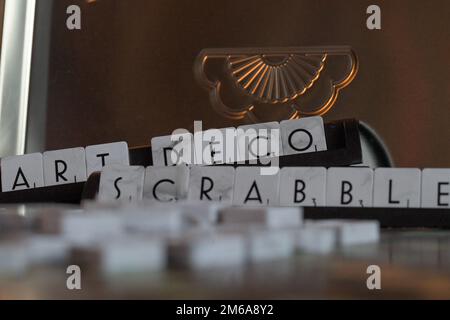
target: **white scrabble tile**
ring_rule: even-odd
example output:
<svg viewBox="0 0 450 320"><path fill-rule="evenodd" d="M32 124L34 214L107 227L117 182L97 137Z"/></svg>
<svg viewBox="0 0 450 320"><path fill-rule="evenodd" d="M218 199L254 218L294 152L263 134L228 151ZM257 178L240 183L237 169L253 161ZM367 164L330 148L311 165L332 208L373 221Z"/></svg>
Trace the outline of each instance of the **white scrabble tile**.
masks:
<svg viewBox="0 0 450 320"><path fill-rule="evenodd" d="M219 210L219 222L222 224L240 225L247 224L263 225L270 228L274 228L297 227L302 225L303 219L303 212L302 208L294 207L258 207L254 208L246 207L229 207Z"/></svg>
<svg viewBox="0 0 450 320"><path fill-rule="evenodd" d="M161 202L172 202L188 198L187 197L189 182L189 175L190 169L185 165L179 165L181 166L161 167L151 166L147 167L145 171L144 194L144 198Z"/></svg>
<svg viewBox="0 0 450 320"><path fill-rule="evenodd" d="M373 207L407 207L416 208L420 207L421 189L421 171L416 168L375 168L374 185L374 198Z"/></svg>
<svg viewBox="0 0 450 320"><path fill-rule="evenodd" d="M87 177L94 172L99 171L106 165L118 164L121 165L129 165L129 153L128 146L126 142L117 142L111 143L87 146L86 149L86 155Z"/></svg>
<svg viewBox="0 0 450 320"><path fill-rule="evenodd" d="M236 133L236 140L238 151L238 161L253 160L266 157L276 157L282 155L282 149L280 129L280 124L277 122L270 122L264 123L250 125L238 126Z"/></svg>
<svg viewBox="0 0 450 320"><path fill-rule="evenodd" d="M195 162L193 137L192 133L186 132L179 132L171 135L155 137L151 139L153 166L169 166L187 164L194 164Z"/></svg>
<svg viewBox="0 0 450 320"><path fill-rule="evenodd" d="M143 191L145 168L142 166L107 165L102 169L101 174L99 187L98 200L103 201L117 200L124 202L132 202L142 200L143 196Z"/></svg>
<svg viewBox="0 0 450 320"><path fill-rule="evenodd" d="M29 266L29 262L27 258L27 252L25 243L21 240L9 240L5 241L0 241L0 277L6 276L7 277L22 276L27 270Z"/></svg>
<svg viewBox="0 0 450 320"><path fill-rule="evenodd" d="M274 175L261 175L261 167L238 167L236 170L235 184L234 188L233 203L235 205L262 206L275 206L279 204L279 172Z"/></svg>
<svg viewBox="0 0 450 320"><path fill-rule="evenodd" d="M290 257L295 251L296 238L297 228L269 228L263 225L233 224L222 224L212 228L212 233L221 234L232 234L244 236L248 258L251 263L256 263Z"/></svg>
<svg viewBox="0 0 450 320"><path fill-rule="evenodd" d="M369 168L362 168L352 167L350 168L329 168L327 174L327 206L336 207L344 206L355 207L372 207L373 183L373 170Z"/></svg>
<svg viewBox="0 0 450 320"><path fill-rule="evenodd" d="M44 207L35 213L35 217L33 223L33 230L40 234L53 235L59 235L63 233L63 218L68 215L73 213L78 214L84 214L86 210L80 209L66 209L50 207Z"/></svg>
<svg viewBox="0 0 450 320"><path fill-rule="evenodd" d="M223 268L239 266L243 265L247 259L247 251L244 237L236 234L213 234L207 233L205 234L198 234L190 235L173 240L169 244L169 263L175 267L184 268L195 270L201 270L207 268Z"/></svg>
<svg viewBox="0 0 450 320"><path fill-rule="evenodd" d="M182 212L183 219L190 225L193 226L208 227L214 225L218 222L219 210L227 206L227 205L222 202L189 201L179 202Z"/></svg>
<svg viewBox="0 0 450 320"><path fill-rule="evenodd" d="M44 186L43 167L43 159L41 153L35 153L18 156L5 157L1 159L1 174L2 192L14 191L35 188L42 187Z"/></svg>
<svg viewBox="0 0 450 320"><path fill-rule="evenodd" d="M111 213L111 211L94 210L94 211L79 213L71 213L62 216L60 223L61 235L66 239L72 243L91 243L91 242L102 238L116 236L124 233L124 228L121 215Z"/></svg>
<svg viewBox="0 0 450 320"><path fill-rule="evenodd" d="M194 133L195 161L196 165L213 165L229 163L233 163L237 161L236 134L236 129L231 127L229 128L215 129L211 129Z"/></svg>
<svg viewBox="0 0 450 320"><path fill-rule="evenodd" d="M150 233L154 235L164 236L170 233L178 234L184 227L184 222L182 214L182 208L174 205L166 204L160 204L158 203L150 206L140 203L135 206L125 206L122 210L126 212L123 216L123 224L126 231L130 233Z"/></svg>
<svg viewBox="0 0 450 320"><path fill-rule="evenodd" d="M450 205L450 169L424 169L422 172L422 190L421 194L422 196L421 207L426 208L448 208Z"/></svg>
<svg viewBox="0 0 450 320"><path fill-rule="evenodd" d="M322 254L328 254L334 250L337 246L337 239L338 237L337 230L330 228L322 228L309 224L307 224L300 228L296 234L296 247L297 251L301 253Z"/></svg>
<svg viewBox="0 0 450 320"><path fill-rule="evenodd" d="M166 264L166 246L163 240L147 237L126 236L128 237L115 237L108 239L103 239L92 244L80 244L74 247L71 253L71 263L78 264L89 272L96 272L107 277L122 274L127 274L139 272L150 272L159 271L165 268Z"/></svg>
<svg viewBox="0 0 450 320"><path fill-rule="evenodd" d="M281 122L281 133L283 150L283 154L286 155L301 153L314 152L327 150L326 140L323 120L322 117L316 116L314 117L310 117L294 120L286 120Z"/></svg>
<svg viewBox="0 0 450 320"><path fill-rule="evenodd" d="M327 170L323 167L285 167L281 169L280 176L280 185L279 189L280 203L281 206L325 206L326 202L326 180Z"/></svg>
<svg viewBox="0 0 450 320"><path fill-rule="evenodd" d="M375 243L379 241L380 235L380 227L378 221L366 220L341 220L333 219L329 220L306 221L306 226L314 226L320 228L328 228L335 229L337 233L337 244L341 247L351 245Z"/></svg>
<svg viewBox="0 0 450 320"><path fill-rule="evenodd" d="M46 186L58 185L63 184L73 183L86 181L87 177L86 170L86 156L85 149L81 147L77 148L73 148L60 150L48 151L43 153L44 182Z"/></svg>
<svg viewBox="0 0 450 320"><path fill-rule="evenodd" d="M188 200L197 201L213 201L227 203L231 204L233 199L233 193L235 177L235 169L232 167L209 167L195 166L190 169L190 173L188 195Z"/></svg>
<svg viewBox="0 0 450 320"><path fill-rule="evenodd" d="M247 234L247 242L249 253L249 260L254 263L290 257L295 251L295 238L294 233L289 230L275 229L257 229L253 228Z"/></svg>
<svg viewBox="0 0 450 320"><path fill-rule="evenodd" d="M62 237L57 235L35 234L27 238L27 255L29 263L33 265L47 265L60 264L65 262L69 255L70 247L70 243L66 239Z"/></svg>
<svg viewBox="0 0 450 320"><path fill-rule="evenodd" d="M82 209L86 211L99 210L107 210L116 211L121 209L127 203L115 201L103 201L101 202L96 199L91 199L93 200L83 200L81 204L82 205Z"/></svg>

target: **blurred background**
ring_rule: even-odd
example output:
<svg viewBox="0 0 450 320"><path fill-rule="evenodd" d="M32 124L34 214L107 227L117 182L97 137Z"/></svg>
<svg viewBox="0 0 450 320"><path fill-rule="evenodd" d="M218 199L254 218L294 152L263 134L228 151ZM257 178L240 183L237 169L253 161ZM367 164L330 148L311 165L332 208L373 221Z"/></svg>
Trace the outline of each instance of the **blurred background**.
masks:
<svg viewBox="0 0 450 320"><path fill-rule="evenodd" d="M190 0L96 0L37 0L37 24L43 24L47 27L37 27L35 32L47 32L48 41L35 37L33 57L38 59L40 50L46 50L46 63L36 62L32 65L32 93L45 93L45 144L40 148L55 149L124 140L131 146L149 144L152 137L169 134L176 128L192 129L194 120L202 120L204 128L236 126L243 122L228 120L215 113L210 106L207 93L195 81L192 69L194 60L201 49L213 47L238 47L351 45L357 53L360 61L359 73L351 85L343 90L335 106L325 117L325 121L347 118L355 118L365 121L378 131L388 145L398 166L431 167L450 167L450 105L449 74L450 32L448 26L450 15L450 0L415 1L397 0L382 1L348 0L246 0L232 1ZM69 31L66 27L66 7L75 3L81 7L82 30ZM381 7L382 29L371 31L366 28L366 8L374 3Z"/></svg>

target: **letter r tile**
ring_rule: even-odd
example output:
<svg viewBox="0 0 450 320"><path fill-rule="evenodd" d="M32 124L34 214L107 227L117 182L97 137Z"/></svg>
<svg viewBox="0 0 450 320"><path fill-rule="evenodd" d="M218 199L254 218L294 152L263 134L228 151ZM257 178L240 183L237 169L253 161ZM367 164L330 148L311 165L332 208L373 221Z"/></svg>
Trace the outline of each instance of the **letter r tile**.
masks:
<svg viewBox="0 0 450 320"><path fill-rule="evenodd" d="M78 148L73 148L61 150L48 151L43 153L44 179L45 185L48 186L73 183L86 181L87 176L86 171L85 149L81 147Z"/></svg>

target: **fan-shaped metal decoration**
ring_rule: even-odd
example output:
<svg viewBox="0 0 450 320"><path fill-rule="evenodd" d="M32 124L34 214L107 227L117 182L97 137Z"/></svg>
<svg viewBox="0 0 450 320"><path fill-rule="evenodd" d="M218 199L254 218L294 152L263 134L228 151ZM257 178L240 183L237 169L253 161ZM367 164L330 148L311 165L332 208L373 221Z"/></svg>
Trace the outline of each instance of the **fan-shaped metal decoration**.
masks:
<svg viewBox="0 0 450 320"><path fill-rule="evenodd" d="M281 103L294 99L305 92L318 78L323 67L326 55L312 56L289 54L291 55L273 56L268 55L246 56L237 56L231 55L228 59L228 67L235 78L238 85L250 95L254 95L256 99L266 103Z"/></svg>
<svg viewBox="0 0 450 320"><path fill-rule="evenodd" d="M239 119L246 117L253 121L260 121L262 116L266 120L277 120L298 118L303 116L322 115L329 111L336 101L339 91L350 83L354 78L357 72L358 66L356 55L350 47L320 47L318 48L256 48L234 49L205 49L199 55L194 66L197 79L203 87L209 91L212 105L220 113L228 118Z"/></svg>

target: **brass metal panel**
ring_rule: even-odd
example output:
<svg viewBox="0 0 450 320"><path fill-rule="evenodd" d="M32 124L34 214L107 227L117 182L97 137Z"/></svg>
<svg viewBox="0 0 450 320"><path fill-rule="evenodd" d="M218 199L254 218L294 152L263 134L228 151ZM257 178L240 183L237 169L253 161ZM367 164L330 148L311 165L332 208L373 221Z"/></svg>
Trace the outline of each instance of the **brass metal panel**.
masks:
<svg viewBox="0 0 450 320"><path fill-rule="evenodd" d="M52 149L126 139L131 146L148 144L153 136L167 134L177 128L191 129L195 120L203 120L204 128L240 125L244 120L229 120L216 113L210 105L207 92L200 87L194 78L193 65L196 57L203 48L214 48L316 46L350 45L358 55L360 64L358 74L354 80L341 94L333 109L325 117L325 121L354 117L367 122L379 132L391 150L398 166L448 167L450 163L450 149L448 145L450 110L449 70L450 34L447 24L450 11L450 2L445 0L416 1L404 0L377 1L382 13L382 30L371 31L366 28L366 8L373 3L365 0L286 0L278 1L254 0L228 1L132 0L101 0L93 1L57 0L54 4L49 73L47 135L46 148ZM82 31L70 31L65 28L66 6L76 3L82 8Z"/></svg>

